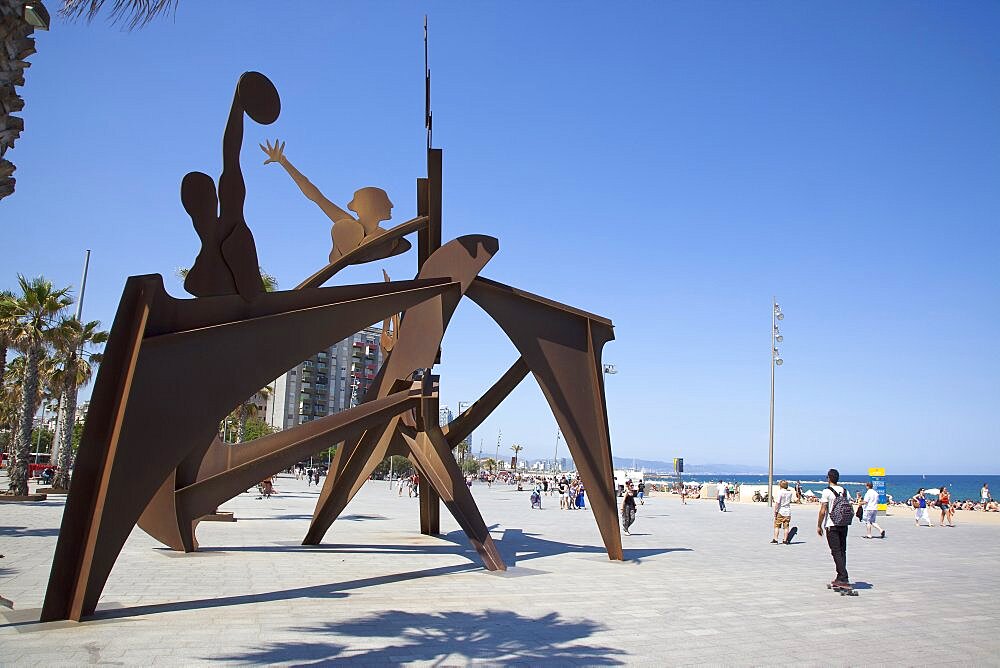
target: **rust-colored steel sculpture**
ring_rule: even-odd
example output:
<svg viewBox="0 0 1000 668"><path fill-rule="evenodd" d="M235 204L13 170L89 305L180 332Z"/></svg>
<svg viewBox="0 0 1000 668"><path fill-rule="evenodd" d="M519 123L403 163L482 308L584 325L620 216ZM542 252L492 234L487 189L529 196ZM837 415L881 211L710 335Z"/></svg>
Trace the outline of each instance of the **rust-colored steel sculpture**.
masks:
<svg viewBox="0 0 1000 668"><path fill-rule="evenodd" d="M538 381L586 483L597 523L610 559L622 559L600 351L614 337L610 320L489 280L480 273L500 248L497 239L482 235L464 236L442 244L442 151L431 147L428 112L427 177L417 179L416 217L387 230L378 225L391 217L392 204L385 192L371 186L358 190L348 207L357 219L331 202L284 158L284 143L261 144L268 161L282 165L300 188L332 220L330 261L292 291L264 293L253 237L243 215L246 191L240 165L244 113L262 126L276 121L281 105L277 90L264 75L251 71L240 78L224 134L223 169L217 186L209 175L193 171L182 179L181 200L202 243L184 287L197 298L181 300L168 296L158 275L128 278L96 382L59 537L41 620L79 619L92 613L126 538L136 524L172 550L197 551L196 528L200 518L262 478L281 471L310 453L338 445L303 544L317 544L384 457L397 454L410 457L421 476L420 531L439 534L441 501L463 529L488 570L506 568L451 451L492 413L529 372ZM217 424L248 395L300 361L380 319L386 360L359 406L236 447L220 442ZM449 425L438 424L439 378L432 373L449 320L465 295L486 311L506 333L521 355L481 397ZM417 234L417 275L411 280L333 287L320 287L344 267L396 255L412 247L404 236ZM183 383L187 391L168 402L160 401L163 390Z"/></svg>

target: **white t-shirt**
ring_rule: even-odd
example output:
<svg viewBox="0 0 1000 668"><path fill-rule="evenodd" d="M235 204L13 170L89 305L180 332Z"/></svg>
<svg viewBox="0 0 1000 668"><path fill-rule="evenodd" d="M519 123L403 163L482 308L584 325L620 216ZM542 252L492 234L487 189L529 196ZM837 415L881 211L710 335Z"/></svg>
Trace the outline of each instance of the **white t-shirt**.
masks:
<svg viewBox="0 0 1000 668"><path fill-rule="evenodd" d="M725 483L717 483L717 496L726 496L727 492L727 487Z"/></svg>
<svg viewBox="0 0 1000 668"><path fill-rule="evenodd" d="M822 491L820 498L820 504L825 504L827 508L827 512L824 522L824 528L828 528L834 526L830 513L835 498L829 487L836 491L838 496L846 493L843 487L836 485L831 485Z"/></svg>
<svg viewBox="0 0 1000 668"><path fill-rule="evenodd" d="M791 513L791 503L793 496L793 491L786 489L780 489L775 498L777 506L777 513L782 516L786 517L790 517Z"/></svg>
<svg viewBox="0 0 1000 668"><path fill-rule="evenodd" d="M879 495L877 491L873 489L866 490L864 497L864 511L877 511Z"/></svg>
<svg viewBox="0 0 1000 668"><path fill-rule="evenodd" d="M981 498L984 502L985 501L989 498L990 495L988 487L984 486L981 491Z"/></svg>

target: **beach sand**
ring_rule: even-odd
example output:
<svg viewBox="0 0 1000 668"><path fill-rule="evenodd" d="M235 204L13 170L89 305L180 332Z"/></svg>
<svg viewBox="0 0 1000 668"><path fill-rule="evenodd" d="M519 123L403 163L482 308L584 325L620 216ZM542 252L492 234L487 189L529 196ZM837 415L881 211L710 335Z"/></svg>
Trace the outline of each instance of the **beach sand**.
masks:
<svg viewBox="0 0 1000 668"><path fill-rule="evenodd" d="M956 510L953 521L957 526L963 523L982 525L1000 526L1000 512L991 512ZM915 511L905 506L892 506L884 516L895 519L906 519L913 521ZM794 503L792 511L796 513L809 512L818 512L818 503ZM706 502L717 503L716 498L706 498L688 497L688 502ZM932 509L931 518L936 528L939 524L940 511ZM764 505L750 501L737 501L729 500L726 504L755 505ZM654 493L658 497L663 496L674 499L679 505L680 499L678 494Z"/></svg>

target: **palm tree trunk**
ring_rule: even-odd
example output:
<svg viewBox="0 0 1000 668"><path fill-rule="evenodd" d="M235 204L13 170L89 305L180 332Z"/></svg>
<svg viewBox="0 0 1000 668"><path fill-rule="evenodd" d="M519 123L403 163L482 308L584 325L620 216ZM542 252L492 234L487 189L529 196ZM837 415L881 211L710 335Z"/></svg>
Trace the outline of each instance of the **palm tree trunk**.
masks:
<svg viewBox="0 0 1000 668"><path fill-rule="evenodd" d="M30 344L25 352L25 376L22 391L20 419L14 445L14 460L10 470L10 492L16 495L24 496L28 494L28 461L30 457L31 436L34 413L36 409L35 401L38 388L38 366L39 346Z"/></svg>
<svg viewBox="0 0 1000 668"><path fill-rule="evenodd" d="M244 438L246 425L249 417L249 411L248 402L244 402L240 406L238 414L237 427L235 441L238 444L243 442Z"/></svg>
<svg viewBox="0 0 1000 668"><path fill-rule="evenodd" d="M62 394L57 404L53 437L50 447L50 461L54 467L57 461L61 442L61 431L63 424L63 419L64 403Z"/></svg>
<svg viewBox="0 0 1000 668"><path fill-rule="evenodd" d="M6 357L8 350L7 340L3 339L4 340L0 340L0 385L2 385L3 378L5 373Z"/></svg>
<svg viewBox="0 0 1000 668"><path fill-rule="evenodd" d="M66 374L63 390L61 418L62 430L60 434L59 452L56 476L53 482L53 488L64 490L69 489L69 466L77 403L77 389L76 378L74 374Z"/></svg>

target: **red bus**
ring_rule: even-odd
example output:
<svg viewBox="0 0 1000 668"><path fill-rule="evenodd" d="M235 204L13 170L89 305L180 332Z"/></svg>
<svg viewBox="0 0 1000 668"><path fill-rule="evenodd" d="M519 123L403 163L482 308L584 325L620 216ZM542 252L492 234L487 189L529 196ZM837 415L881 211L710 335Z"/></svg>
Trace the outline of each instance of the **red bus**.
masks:
<svg viewBox="0 0 1000 668"><path fill-rule="evenodd" d="M51 462L51 453L31 453L28 466L29 477L40 477L42 471L49 468L55 469L56 468ZM0 454L0 465L6 468L10 466L11 462L11 456L6 451Z"/></svg>

